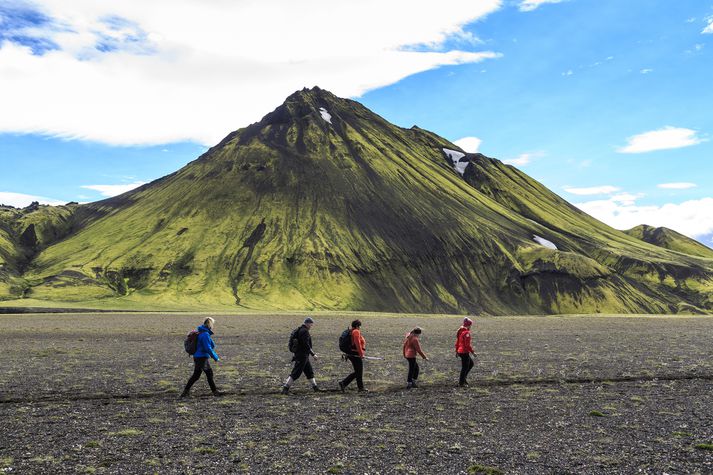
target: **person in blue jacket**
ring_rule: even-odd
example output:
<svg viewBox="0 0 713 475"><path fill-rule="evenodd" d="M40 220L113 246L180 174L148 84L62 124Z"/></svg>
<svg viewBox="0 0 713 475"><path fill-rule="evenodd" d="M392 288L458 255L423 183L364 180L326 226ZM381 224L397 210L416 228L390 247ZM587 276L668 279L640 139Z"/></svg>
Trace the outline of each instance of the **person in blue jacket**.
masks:
<svg viewBox="0 0 713 475"><path fill-rule="evenodd" d="M196 351L193 356L194 362L194 371L187 383L180 397L183 398L188 397L192 386L200 377L201 373L205 373L207 381L214 396L219 396L223 394L217 390L213 377L213 371L210 364L211 357L217 363L220 358L214 350L215 344L211 337L215 323L214 318L208 317L203 324L197 327L198 334L196 347Z"/></svg>

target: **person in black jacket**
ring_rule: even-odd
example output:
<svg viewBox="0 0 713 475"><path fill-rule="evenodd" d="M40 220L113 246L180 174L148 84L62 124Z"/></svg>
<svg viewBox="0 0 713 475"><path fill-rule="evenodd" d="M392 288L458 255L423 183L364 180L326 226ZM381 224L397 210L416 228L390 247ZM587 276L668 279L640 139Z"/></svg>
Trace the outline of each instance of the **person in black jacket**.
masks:
<svg viewBox="0 0 713 475"><path fill-rule="evenodd" d="M296 344L292 360L294 364L292 372L285 382L282 388L282 394L288 394L291 386L303 373L310 382L314 391L319 393L320 389L316 382L313 369L309 359L310 355L317 360L318 358L312 348L312 340L309 332L314 323L313 318L307 317L302 325L295 333Z"/></svg>

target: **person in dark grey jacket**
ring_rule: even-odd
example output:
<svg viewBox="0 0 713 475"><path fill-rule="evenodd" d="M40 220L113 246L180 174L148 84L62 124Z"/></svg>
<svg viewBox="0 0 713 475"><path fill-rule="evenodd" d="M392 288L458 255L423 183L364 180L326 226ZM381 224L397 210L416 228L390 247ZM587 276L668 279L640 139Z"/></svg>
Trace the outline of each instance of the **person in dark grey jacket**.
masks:
<svg viewBox="0 0 713 475"><path fill-rule="evenodd" d="M294 355L292 359L294 363L292 372L285 382L282 388L282 394L288 394L291 386L303 373L310 382L314 391L319 393L320 389L316 382L313 369L309 359L311 355L314 359L319 359L312 348L312 341L310 331L314 323L313 318L307 317L302 324L297 330L294 337L295 339Z"/></svg>

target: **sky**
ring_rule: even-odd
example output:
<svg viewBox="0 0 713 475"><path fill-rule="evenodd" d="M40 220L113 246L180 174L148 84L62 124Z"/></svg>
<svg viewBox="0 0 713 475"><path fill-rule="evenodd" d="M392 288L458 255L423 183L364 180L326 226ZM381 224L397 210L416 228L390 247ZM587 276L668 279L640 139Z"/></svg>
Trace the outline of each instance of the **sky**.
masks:
<svg viewBox="0 0 713 475"><path fill-rule="evenodd" d="M22 207L34 200L50 204L93 201L121 193L177 170L232 131L258 120L296 90L317 85L343 97L352 97L399 126L428 128L471 152L478 151L518 167L578 207L620 230L643 224L670 227L713 247L713 88L713 0L440 0L436 2L417 0L168 0L107 2L43 0L34 1L0 0L0 203Z"/></svg>

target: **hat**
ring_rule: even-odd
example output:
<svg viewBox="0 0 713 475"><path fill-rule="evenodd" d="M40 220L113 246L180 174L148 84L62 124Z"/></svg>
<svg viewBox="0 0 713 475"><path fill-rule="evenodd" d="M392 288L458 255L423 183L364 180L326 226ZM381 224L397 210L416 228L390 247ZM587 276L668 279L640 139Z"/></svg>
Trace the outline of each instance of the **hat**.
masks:
<svg viewBox="0 0 713 475"><path fill-rule="evenodd" d="M463 325L466 326L471 326L473 322L470 318L466 317L465 317L463 321Z"/></svg>
<svg viewBox="0 0 713 475"><path fill-rule="evenodd" d="M313 324L314 322L314 320L310 317L306 317L303 323L306 324Z"/></svg>

